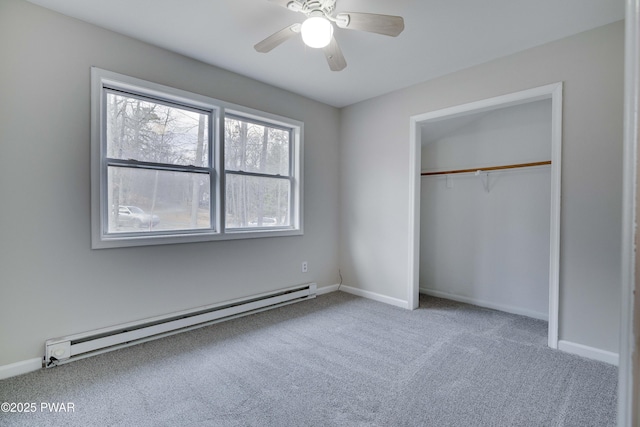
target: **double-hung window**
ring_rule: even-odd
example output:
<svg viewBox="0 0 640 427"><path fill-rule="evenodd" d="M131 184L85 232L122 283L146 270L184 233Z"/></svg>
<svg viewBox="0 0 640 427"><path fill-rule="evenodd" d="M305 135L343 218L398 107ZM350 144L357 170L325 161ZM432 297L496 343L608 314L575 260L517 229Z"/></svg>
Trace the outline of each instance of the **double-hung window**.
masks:
<svg viewBox="0 0 640 427"><path fill-rule="evenodd" d="M302 234L301 199L302 123L191 93L94 68L92 74L92 246L100 248Z"/></svg>

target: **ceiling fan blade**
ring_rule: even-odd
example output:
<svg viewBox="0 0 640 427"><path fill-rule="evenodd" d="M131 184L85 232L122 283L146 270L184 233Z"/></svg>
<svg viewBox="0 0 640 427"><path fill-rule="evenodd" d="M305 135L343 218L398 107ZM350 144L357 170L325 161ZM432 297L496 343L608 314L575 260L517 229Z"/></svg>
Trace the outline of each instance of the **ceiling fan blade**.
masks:
<svg viewBox="0 0 640 427"><path fill-rule="evenodd" d="M346 67L347 65L346 61L338 44L335 38L336 37L332 37L330 44L323 49L326 58L330 68L333 71L340 71Z"/></svg>
<svg viewBox="0 0 640 427"><path fill-rule="evenodd" d="M300 32L300 28L301 24L295 23L275 33L258 43L254 46L255 50L262 53L266 53L270 51L281 44L286 41Z"/></svg>
<svg viewBox="0 0 640 427"><path fill-rule="evenodd" d="M363 13L349 12L336 14L337 21L336 24L341 28L371 32L396 37L404 30L404 21L402 17L398 16Z"/></svg>

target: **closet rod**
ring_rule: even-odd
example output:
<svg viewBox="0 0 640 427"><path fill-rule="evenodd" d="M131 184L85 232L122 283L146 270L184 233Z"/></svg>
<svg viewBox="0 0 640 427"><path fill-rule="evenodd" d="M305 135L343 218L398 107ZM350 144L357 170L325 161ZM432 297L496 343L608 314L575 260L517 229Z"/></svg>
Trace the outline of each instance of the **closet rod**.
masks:
<svg viewBox="0 0 640 427"><path fill-rule="evenodd" d="M454 170L434 172L422 172L421 176L438 175L444 175L462 173L470 173L479 171L484 172L498 170L520 168L537 166L550 165L552 161L543 161L537 162L515 164L498 166L469 169Z"/></svg>

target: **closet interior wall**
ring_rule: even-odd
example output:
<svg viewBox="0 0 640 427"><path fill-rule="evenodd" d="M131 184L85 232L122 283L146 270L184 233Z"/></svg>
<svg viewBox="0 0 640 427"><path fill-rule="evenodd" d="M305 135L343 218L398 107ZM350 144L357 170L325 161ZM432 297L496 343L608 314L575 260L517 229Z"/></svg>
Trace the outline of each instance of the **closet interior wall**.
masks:
<svg viewBox="0 0 640 427"><path fill-rule="evenodd" d="M421 177L420 292L546 320L548 319L549 287L551 183L550 165L502 170L426 176ZM496 166L548 161L551 157L551 100L547 99L428 123L422 126L422 172L429 172L465 169L476 170Z"/></svg>

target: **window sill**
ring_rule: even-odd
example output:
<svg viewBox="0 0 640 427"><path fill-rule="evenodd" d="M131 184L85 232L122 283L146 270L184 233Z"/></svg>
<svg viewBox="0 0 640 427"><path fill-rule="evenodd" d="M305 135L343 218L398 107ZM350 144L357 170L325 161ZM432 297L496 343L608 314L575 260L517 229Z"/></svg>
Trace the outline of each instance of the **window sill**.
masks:
<svg viewBox="0 0 640 427"><path fill-rule="evenodd" d="M304 234L302 229L290 229L268 230L228 230L224 233L175 234L171 235L154 235L132 236L94 236L92 243L92 249L101 249L144 246L157 245L194 243L214 241L219 241L260 238L277 237L298 236Z"/></svg>

